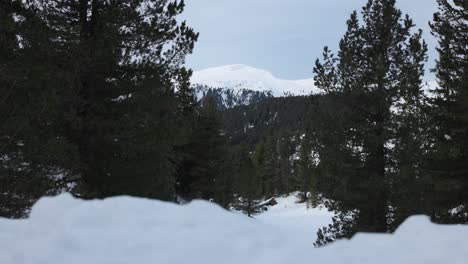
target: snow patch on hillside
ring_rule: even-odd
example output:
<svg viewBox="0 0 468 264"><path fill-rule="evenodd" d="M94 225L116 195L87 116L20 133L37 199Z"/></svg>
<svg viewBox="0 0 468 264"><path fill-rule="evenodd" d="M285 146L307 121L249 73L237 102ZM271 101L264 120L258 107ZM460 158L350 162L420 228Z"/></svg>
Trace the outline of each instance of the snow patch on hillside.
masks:
<svg viewBox="0 0 468 264"><path fill-rule="evenodd" d="M245 90L265 92L271 92L272 95L276 97L291 96L301 96L320 93L319 91L314 85L314 79L296 80L286 80L275 77L273 74L265 70L259 69L245 65L235 64L211 68L194 72L191 80L192 84L205 85L209 87L236 90Z"/></svg>
<svg viewBox="0 0 468 264"><path fill-rule="evenodd" d="M412 264L445 263L457 264L468 263L468 226L441 226L432 224L427 217L412 217L401 226L394 235L374 234L359 234L350 240L340 241L323 248L315 249L312 245L294 237L299 234L282 228L260 217L258 221L239 214L229 212L214 204L202 201L195 201L183 206L165 202L126 197L119 197L102 200L84 201L75 199L70 195L64 194L54 198L42 198L33 208L29 220L12 220L0 219L0 264L24 264L141 263L159 263L184 264L188 263L225 264L253 263L260 264L308 263L333 264ZM285 210L284 215L295 215L297 207ZM278 208L271 208L270 214L280 213L281 201Z"/></svg>

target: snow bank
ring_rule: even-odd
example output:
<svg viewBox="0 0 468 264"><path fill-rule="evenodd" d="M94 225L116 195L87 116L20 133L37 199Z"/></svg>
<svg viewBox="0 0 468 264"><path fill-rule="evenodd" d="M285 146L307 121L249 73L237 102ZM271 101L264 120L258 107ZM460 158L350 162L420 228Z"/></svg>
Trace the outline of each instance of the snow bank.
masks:
<svg viewBox="0 0 468 264"><path fill-rule="evenodd" d="M439 226L431 224L426 217L413 217L397 230L396 235L382 235L360 234L349 241L341 241L324 248L313 249L313 237L308 244L296 239L285 230L266 223L237 214L228 212L217 206L208 202L196 201L184 206L157 201L124 197L113 198L102 201L82 201L65 194L54 198L42 198L33 208L30 218L26 220L12 220L0 219L0 263L5 264L64 264L92 263L101 264L160 263L183 264L187 263L220 264L242 264L246 263L265 264L287 263L354 264L396 263L400 264L437 263L468 264L468 226Z"/></svg>

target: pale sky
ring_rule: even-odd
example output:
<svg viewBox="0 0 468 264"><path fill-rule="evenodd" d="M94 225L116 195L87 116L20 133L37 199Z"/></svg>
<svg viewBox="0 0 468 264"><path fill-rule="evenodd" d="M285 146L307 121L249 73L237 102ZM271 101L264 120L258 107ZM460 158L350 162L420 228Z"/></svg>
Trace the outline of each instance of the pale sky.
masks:
<svg viewBox="0 0 468 264"><path fill-rule="evenodd" d="M323 46L327 45L335 51L339 41L346 29L346 21L353 10L360 10L368 0L185 0L186 4L185 12L182 17L201 35L196 45L194 53L187 58L187 65L195 70L229 64L244 64L271 71L276 76L287 79L294 79L311 78L315 59L321 55ZM436 0L397 0L397 5L404 13L408 13L413 19L417 27L423 29L425 38L429 45L429 60L426 68L433 68L436 55L435 48L436 42L431 35L428 24L437 8ZM426 69L426 80L434 79L432 75Z"/></svg>

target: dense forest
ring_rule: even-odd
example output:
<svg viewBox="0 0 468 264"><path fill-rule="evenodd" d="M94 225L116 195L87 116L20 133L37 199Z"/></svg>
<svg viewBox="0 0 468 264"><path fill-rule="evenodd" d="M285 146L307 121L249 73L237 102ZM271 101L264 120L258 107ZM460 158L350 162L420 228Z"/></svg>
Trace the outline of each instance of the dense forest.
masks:
<svg viewBox="0 0 468 264"><path fill-rule="evenodd" d="M395 0L369 0L361 11L351 13L336 54L325 46L322 58L311 64L316 85L322 92L318 95L274 98L260 94L249 104L230 108L220 107L220 97L205 95L201 101L196 100L196 88L190 84L191 70L185 67L185 57L192 53L199 34L186 23L177 20L185 6L183 1L155 0L129 0L117 1L75 0L29 1L0 0L0 217L25 218L31 205L41 196L67 192L84 199L102 198L119 195L130 195L171 201L210 200L230 209L239 209L251 216L261 209L257 206L259 200L296 191L302 192L302 201L314 205L323 200L337 214L331 225L320 230L316 246L323 245L338 238L349 237L358 231L377 232L393 232L409 215L426 214L438 223L468 223L468 3L463 0L437 0L440 8L430 23L432 33L438 40L438 58L434 72L437 78L437 89L428 92L423 90L428 47L412 19L400 11Z"/></svg>

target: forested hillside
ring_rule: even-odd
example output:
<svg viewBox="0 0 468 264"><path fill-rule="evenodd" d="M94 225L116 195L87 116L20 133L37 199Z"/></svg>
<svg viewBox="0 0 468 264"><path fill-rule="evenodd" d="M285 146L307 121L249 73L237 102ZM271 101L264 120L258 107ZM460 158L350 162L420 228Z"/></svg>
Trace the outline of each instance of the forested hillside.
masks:
<svg viewBox="0 0 468 264"><path fill-rule="evenodd" d="M232 108L238 106L255 104L264 100L272 97L271 92L265 91L255 91L247 89L216 88L207 86L205 85L193 84L193 88L195 92L198 102L202 102L205 98L210 97L214 99L216 103L218 110L224 110Z"/></svg>

